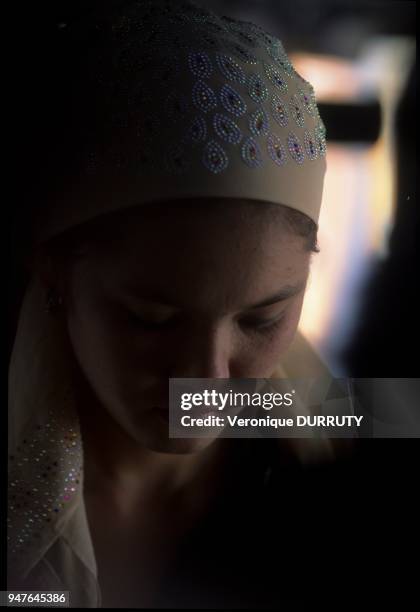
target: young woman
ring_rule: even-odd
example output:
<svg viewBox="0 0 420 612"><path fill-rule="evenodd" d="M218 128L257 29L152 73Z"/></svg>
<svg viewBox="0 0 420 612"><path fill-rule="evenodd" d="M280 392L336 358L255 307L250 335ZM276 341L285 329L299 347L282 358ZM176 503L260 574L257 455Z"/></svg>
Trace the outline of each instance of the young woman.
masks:
<svg viewBox="0 0 420 612"><path fill-rule="evenodd" d="M325 130L317 109L312 87L295 72L279 40L256 25L220 17L189 2L128 2L94 13L77 23L61 24L57 35L67 56L65 74L71 94L66 138L50 167L54 168L33 223L32 277L23 302L10 366L9 517L9 589L69 591L71 607L228 607L277 606L279 599L276 576L285 576L281 597L294 594L293 564L303 551L299 533L290 526L300 517L297 497L279 511L277 473L282 475L281 495L286 494L300 458L313 447L260 440L177 440L168 437L168 378L255 378L316 376L329 372L297 330L315 242L325 169ZM270 571L265 562L277 536L285 548Z"/></svg>

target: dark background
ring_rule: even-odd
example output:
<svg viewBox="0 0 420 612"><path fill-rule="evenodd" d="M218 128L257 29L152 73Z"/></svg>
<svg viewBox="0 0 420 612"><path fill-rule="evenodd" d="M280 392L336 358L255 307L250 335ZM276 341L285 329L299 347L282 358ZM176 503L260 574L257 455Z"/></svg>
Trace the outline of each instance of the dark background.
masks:
<svg viewBox="0 0 420 612"><path fill-rule="evenodd" d="M342 600L335 601L338 607L356 595L360 606L393 597L399 605L416 589L413 572L418 554L418 513L415 493L418 488L418 440L360 440L351 456L307 477L318 519L325 520L324 525L313 525L314 529L337 529L337 538L344 540L342 552L349 578L343 582ZM398 188L396 222L391 235L389 255L385 261L373 262L373 272L367 284L359 324L343 355L350 377L417 377L419 373L418 345L416 339L419 312L417 255L416 174L416 72L415 67L398 110L397 130ZM54 25L91 10L94 2L52 2L19 4L15 44L11 59L16 67L16 101L17 119L14 124L18 166L17 193L11 205L8 345L10 354L20 302L27 278L23 265L26 237L24 221L31 206L31 188L44 155L43 134L48 128L45 107L61 68L55 63L50 33ZM221 13L242 19L254 20L281 38L289 51L302 50L350 58L355 57L366 39L377 34L415 36L415 2L334 0L291 1L271 0L229 2L202 0L201 4ZM330 138L337 141L350 141L349 125L361 125L366 138L374 140L379 130L380 112L374 107L357 109L319 105ZM351 548L351 559L346 552L346 522L353 521L350 531L360 539ZM327 566L341 560L328 558L327 552L313 551L317 561ZM359 591L361 571L366 592ZM349 501L345 513L342 505L343 495ZM309 522L313 513L309 506L306 514Z"/></svg>

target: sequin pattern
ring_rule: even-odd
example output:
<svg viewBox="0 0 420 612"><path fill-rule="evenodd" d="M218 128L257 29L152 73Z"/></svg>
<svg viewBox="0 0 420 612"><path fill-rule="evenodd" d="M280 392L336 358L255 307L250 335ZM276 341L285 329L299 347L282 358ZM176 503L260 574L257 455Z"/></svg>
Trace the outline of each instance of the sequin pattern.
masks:
<svg viewBox="0 0 420 612"><path fill-rule="evenodd" d="M306 154L309 159L313 161L318 157L318 147L315 139L312 135L310 131L305 130L304 137L304 143Z"/></svg>
<svg viewBox="0 0 420 612"><path fill-rule="evenodd" d="M247 109L247 106L245 102L238 92L236 92L229 84L224 84L220 92L220 96L221 102L224 108L229 112L239 117L245 113Z"/></svg>
<svg viewBox="0 0 420 612"><path fill-rule="evenodd" d="M267 135L269 127L269 122L267 114L265 110L260 108L252 112L249 118L249 127L251 132L256 136Z"/></svg>
<svg viewBox="0 0 420 612"><path fill-rule="evenodd" d="M258 62L257 58L242 45L234 42L226 41L226 46L232 55L233 55L243 62L249 64L257 64Z"/></svg>
<svg viewBox="0 0 420 612"><path fill-rule="evenodd" d="M264 63L264 67L266 75L275 86L278 89L283 93L286 93L288 90L288 86L285 75L282 70L266 63Z"/></svg>
<svg viewBox="0 0 420 612"><path fill-rule="evenodd" d="M188 61L190 69L194 76L198 77L200 79L205 79L210 77L213 71L212 63L207 53L199 52L190 52L188 55Z"/></svg>
<svg viewBox="0 0 420 612"><path fill-rule="evenodd" d="M286 54L282 54L275 58L275 62L283 69L288 76L289 78L294 79L296 76L296 74L292 64Z"/></svg>
<svg viewBox="0 0 420 612"><path fill-rule="evenodd" d="M259 74L250 74L248 81L248 93L250 97L254 102L258 103L262 103L267 100L268 96L268 91L267 87L262 78Z"/></svg>
<svg viewBox="0 0 420 612"><path fill-rule="evenodd" d="M257 48L258 46L258 42L256 37L249 33L245 32L241 29L239 29L236 33L236 35L242 43L246 44L249 47L253 48Z"/></svg>
<svg viewBox="0 0 420 612"><path fill-rule="evenodd" d="M207 133L207 128L205 119L201 116L196 116L193 120L187 132L186 139L193 143L197 143L202 142L206 139Z"/></svg>
<svg viewBox="0 0 420 612"><path fill-rule="evenodd" d="M216 113L213 119L213 126L216 133L220 138L230 143L234 144L238 144L242 138L242 134L240 129L234 121L228 117L219 113Z"/></svg>
<svg viewBox="0 0 420 612"><path fill-rule="evenodd" d="M272 114L274 118L281 127L286 127L289 121L288 113L286 105L283 101L277 94L273 94L271 100L271 106Z"/></svg>
<svg viewBox="0 0 420 612"><path fill-rule="evenodd" d="M277 165L282 166L287 163L287 155L286 150L282 143L280 139L277 135L272 133L268 135L267 140L267 150L270 157Z"/></svg>
<svg viewBox="0 0 420 612"><path fill-rule="evenodd" d="M254 168L260 166L262 163L262 158L260 149L257 143L254 138L248 137L244 142L241 148L241 156L243 160L249 167Z"/></svg>
<svg viewBox="0 0 420 612"><path fill-rule="evenodd" d="M10 464L8 506L8 544L12 554L24 552L28 546L37 541L41 533L73 498L80 486L82 467L82 455L80 433L72 427L67 427L51 414L49 421L43 425L37 424L16 449L16 454L9 456Z"/></svg>
<svg viewBox="0 0 420 612"><path fill-rule="evenodd" d="M290 132L287 139L289 152L291 157L295 161L299 164L303 163L305 157L304 150L301 143L299 139L294 132Z"/></svg>
<svg viewBox="0 0 420 612"><path fill-rule="evenodd" d="M326 154L326 142L324 129L321 125L317 125L314 130L316 143L318 148L319 154L323 158Z"/></svg>
<svg viewBox="0 0 420 612"><path fill-rule="evenodd" d="M289 104L290 112L297 125L302 128L305 124L305 120L303 112L298 96L295 94L291 96Z"/></svg>
<svg viewBox="0 0 420 612"><path fill-rule="evenodd" d="M184 173L196 161L214 173L220 173L240 157L250 167L256 167L266 161L282 166L292 159L298 164L314 161L326 155L326 131L318 110L313 87L296 72L281 42L259 25L225 16L217 16L212 11L192 6L188 1L175 8L169 1L165 6L164 20L160 19L162 12L155 2L143 3L151 8L135 23L121 23L117 29L123 43L119 59L125 68L135 74L134 83L127 98L127 105L115 113L121 127L141 137L141 145L138 149L138 168L148 171L154 167L165 168L171 173ZM165 91L163 112L157 113L155 102ZM144 68L150 76L147 83L136 74ZM166 141L173 129L179 131L178 138ZM199 145L203 148L199 155L193 154L190 148ZM130 43L128 33L137 33ZM158 121L148 115L159 114ZM140 47L145 47L141 55L138 51ZM183 92L184 83L190 89ZM156 163L157 157L166 163ZM98 164L95 158L94 171Z"/></svg>
<svg viewBox="0 0 420 612"><path fill-rule="evenodd" d="M244 71L234 59L227 55L217 53L216 58L217 66L224 77L232 81L244 84L246 79Z"/></svg>
<svg viewBox="0 0 420 612"><path fill-rule="evenodd" d="M205 82L201 81L197 81L193 86L192 95L193 101L197 108L206 113L216 108L217 106L217 100L216 96L214 92Z"/></svg>
<svg viewBox="0 0 420 612"><path fill-rule="evenodd" d="M215 140L210 140L206 145L203 152L203 156L202 160L205 167L212 172L217 174L225 170L228 166L228 157L226 153L222 147Z"/></svg>
<svg viewBox="0 0 420 612"><path fill-rule="evenodd" d="M229 31L227 27L220 23L220 21L211 20L207 20L205 24L205 30L210 33L212 33L218 35L224 35L228 34Z"/></svg>
<svg viewBox="0 0 420 612"><path fill-rule="evenodd" d="M303 89L299 87L298 90L298 94L300 98L303 107L312 118L315 114L314 107L314 103L312 97L306 93Z"/></svg>
<svg viewBox="0 0 420 612"><path fill-rule="evenodd" d="M274 60L287 56L284 48L280 41L271 37L268 37L267 46L267 51L271 58Z"/></svg>

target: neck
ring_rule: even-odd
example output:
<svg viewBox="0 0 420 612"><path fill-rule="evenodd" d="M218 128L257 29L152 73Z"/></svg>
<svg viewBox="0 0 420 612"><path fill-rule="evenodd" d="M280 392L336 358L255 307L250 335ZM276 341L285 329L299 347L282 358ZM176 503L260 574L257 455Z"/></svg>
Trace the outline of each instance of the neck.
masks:
<svg viewBox="0 0 420 612"><path fill-rule="evenodd" d="M227 446L225 439L217 439L204 449L198 452L181 454L157 452L140 445L115 421L98 399L79 369L76 365L76 397L83 443L84 459L85 490L93 494L104 494L110 502L114 501L122 513L129 513L131 508L135 508L140 498L143 504L161 502L175 497L194 507L209 495L212 488L219 480Z"/></svg>

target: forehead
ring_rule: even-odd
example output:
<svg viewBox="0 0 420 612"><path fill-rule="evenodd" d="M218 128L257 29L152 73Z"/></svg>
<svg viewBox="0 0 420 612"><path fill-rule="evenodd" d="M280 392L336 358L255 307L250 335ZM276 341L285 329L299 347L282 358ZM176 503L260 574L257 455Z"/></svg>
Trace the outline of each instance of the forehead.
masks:
<svg viewBox="0 0 420 612"><path fill-rule="evenodd" d="M116 237L113 242L117 245L119 255L133 258L142 256L146 250L151 257L150 264L168 263L168 255L174 260L192 264L191 255L200 260L215 261L224 257L234 258L239 256L249 258L255 261L264 256L284 259L298 256L303 250L302 240L288 229L279 206L244 200L213 199L203 200L190 199L172 202L165 202L146 207L139 207L121 216L111 228Z"/></svg>
<svg viewBox="0 0 420 612"><path fill-rule="evenodd" d="M100 298L106 296L119 299L129 295L155 302L153 296L165 296L164 302L193 311L218 313L241 310L248 305L260 303L288 286L295 286L306 281L309 272L310 254L304 247L304 241L285 226L281 213L281 206L261 206L261 202L221 201L198 202L191 200L186 202L166 203L143 206L104 218L85 230L80 256L75 259L72 267L75 290Z"/></svg>
<svg viewBox="0 0 420 612"><path fill-rule="evenodd" d="M137 211L119 222L117 247L107 249L102 253L99 263L101 280L114 291L122 291L126 288L143 293L165 295L176 304L183 300L191 307L192 301L197 307L211 304L233 307L240 303L252 303L264 298L288 284L293 284L306 278L309 258L302 245L302 239L289 233L272 211L239 205L230 208L224 203L199 209L189 202L184 206L156 208L143 214Z"/></svg>
<svg viewBox="0 0 420 612"><path fill-rule="evenodd" d="M201 236L212 235L216 232L221 233L232 232L241 233L245 240L252 232L270 229L274 229L278 232L286 229L282 207L271 203L242 199L220 198L191 198L151 203L131 208L109 219L109 230L125 240L134 240L138 237L149 238L165 233L166 237L178 235L192 240L199 231Z"/></svg>

